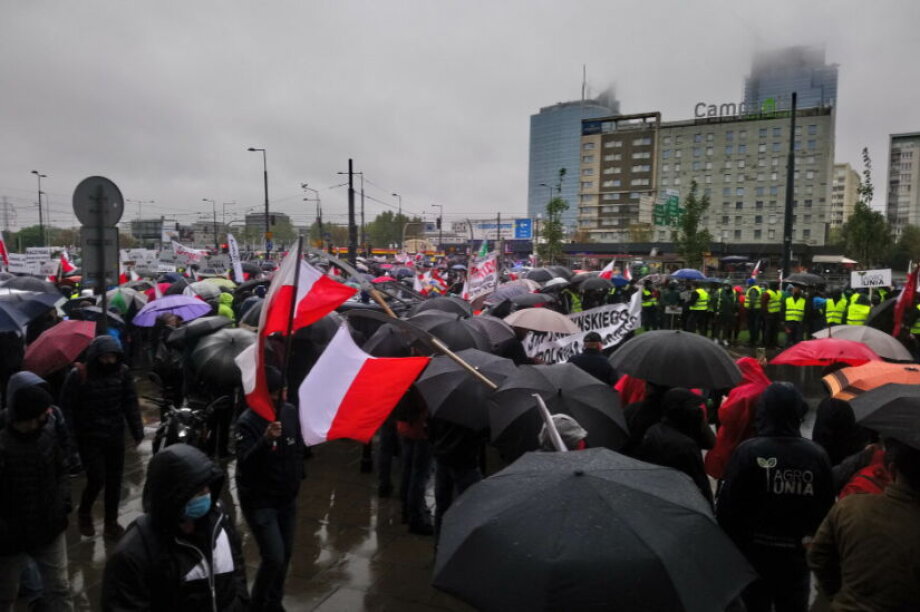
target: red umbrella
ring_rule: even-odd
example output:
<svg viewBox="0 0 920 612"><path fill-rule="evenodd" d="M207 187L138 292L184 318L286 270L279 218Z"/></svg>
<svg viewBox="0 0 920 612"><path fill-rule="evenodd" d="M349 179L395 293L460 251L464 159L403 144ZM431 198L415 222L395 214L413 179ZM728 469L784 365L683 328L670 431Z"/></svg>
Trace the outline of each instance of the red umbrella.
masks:
<svg viewBox="0 0 920 612"><path fill-rule="evenodd" d="M376 278L375 278L370 282L375 283L379 283L396 282L397 279L394 278L389 276L381 276Z"/></svg>
<svg viewBox="0 0 920 612"><path fill-rule="evenodd" d="M95 336L96 325L94 321L67 320L61 322L42 333L26 350L23 362L23 369L31 371L41 376L54 372L71 364L83 350L87 348Z"/></svg>
<svg viewBox="0 0 920 612"><path fill-rule="evenodd" d="M879 360L879 356L864 343L834 338L825 338L801 342L779 354L770 361L771 364L781 364L801 366L825 366L835 363L845 363L853 366Z"/></svg>

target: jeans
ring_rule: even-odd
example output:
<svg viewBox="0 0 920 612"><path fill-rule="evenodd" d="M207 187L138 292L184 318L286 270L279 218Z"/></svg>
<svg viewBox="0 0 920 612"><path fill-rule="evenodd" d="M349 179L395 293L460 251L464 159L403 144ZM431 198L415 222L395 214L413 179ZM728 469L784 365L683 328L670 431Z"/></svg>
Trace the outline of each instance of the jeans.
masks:
<svg viewBox="0 0 920 612"><path fill-rule="evenodd" d="M785 324L787 331L786 347L789 347L801 341L802 339L803 324L801 322L793 321L786 321Z"/></svg>
<svg viewBox="0 0 920 612"><path fill-rule="evenodd" d="M84 515L91 515L93 504L104 487L104 514L106 524L117 521L120 500L125 451L124 440L119 438L111 440L107 439L78 439L79 452L86 474L86 486L82 494L78 513Z"/></svg>
<svg viewBox="0 0 920 612"><path fill-rule="evenodd" d="M746 555L754 569L760 574L760 578L748 586L741 594L748 612L807 612L809 595L810 577L804 553L766 551L756 552L748 550Z"/></svg>
<svg viewBox="0 0 920 612"><path fill-rule="evenodd" d="M46 609L52 611L72 611L73 607L68 576L68 562L65 532L62 531L53 541L44 546L35 548L20 554L0 557L0 612L7 612L12 610L18 594L22 573L31 556L37 566L44 584L43 599Z"/></svg>
<svg viewBox="0 0 920 612"><path fill-rule="evenodd" d="M403 437L401 458L402 464L402 479L400 492L404 511L410 527L430 524L431 520L430 514L425 501L425 493L430 475L432 459L429 440L425 439L411 439Z"/></svg>
<svg viewBox="0 0 920 612"><path fill-rule="evenodd" d="M443 517L455 498L462 494L465 490L482 479L482 475L478 467L465 467L459 468L446 465L440 461L436 461L435 486L435 499L436 503L435 520L435 535L439 534Z"/></svg>
<svg viewBox="0 0 920 612"><path fill-rule="evenodd" d="M292 553L296 514L296 499L284 505L254 508L241 499L242 512L259 547L261 561L252 588L250 609L254 612L263 610L267 611L281 610L284 582Z"/></svg>

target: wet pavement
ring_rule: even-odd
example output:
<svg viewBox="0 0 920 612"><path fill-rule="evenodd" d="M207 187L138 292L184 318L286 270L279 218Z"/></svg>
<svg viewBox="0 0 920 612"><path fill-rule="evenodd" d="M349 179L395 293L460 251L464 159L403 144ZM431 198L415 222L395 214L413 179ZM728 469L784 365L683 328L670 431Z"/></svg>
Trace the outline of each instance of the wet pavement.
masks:
<svg viewBox="0 0 920 612"><path fill-rule="evenodd" d="M378 499L376 495L377 474L360 473L361 445L348 441L335 441L314 448L299 496L297 529L293 557L285 587L284 606L291 611L392 610L415 611L472 610L467 606L430 586L434 556L433 538L408 534L401 520L401 510L398 498ZM106 558L115 546L102 538L102 496L93 508L98 536L86 539L78 534L73 513L67 532L71 582L78 610L100 610L101 581ZM151 441L157 420L153 410L145 408L146 439L138 448L127 450L120 520L125 526L140 514L145 468L151 454ZM233 460L223 464L229 475L223 495L225 504L234 514L243 545L250 586L259 562L258 548L237 508ZM72 479L72 496L77 500L83 486L83 477ZM393 470L398 483L397 461Z"/></svg>

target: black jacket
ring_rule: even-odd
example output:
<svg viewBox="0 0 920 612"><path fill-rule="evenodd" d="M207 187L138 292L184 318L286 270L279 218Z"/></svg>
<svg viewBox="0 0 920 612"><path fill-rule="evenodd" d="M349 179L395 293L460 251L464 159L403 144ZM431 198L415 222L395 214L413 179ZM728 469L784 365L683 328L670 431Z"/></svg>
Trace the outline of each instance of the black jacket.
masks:
<svg viewBox="0 0 920 612"><path fill-rule="evenodd" d="M150 460L143 496L144 513L130 525L106 564L102 590L102 609L108 611L198 612L247 610L249 603L242 549L231 518L225 514L218 499L223 480L223 473L199 450L185 444L174 444L160 451ZM210 487L213 503L210 512L196 521L193 535L182 534L178 527L184 504L206 484Z"/></svg>
<svg viewBox="0 0 920 612"><path fill-rule="evenodd" d="M24 552L48 544L67 527L67 515L70 510L69 482L63 451L56 436L53 423L49 421L42 428L32 433L22 434L8 425L0 431L0 556ZM18 390L42 380L30 372L20 372L10 378L7 391L8 405L12 405Z"/></svg>
<svg viewBox="0 0 920 612"><path fill-rule="evenodd" d="M432 455L440 463L457 469L478 467L480 455L488 436L487 432L474 430L439 418L431 418L428 422L428 437L431 445Z"/></svg>
<svg viewBox="0 0 920 612"><path fill-rule="evenodd" d="M580 354L576 355L569 359L569 363L571 363L593 376L602 382L611 386L615 384L618 378L616 370L612 367L607 358L601 351L593 349L586 349Z"/></svg>
<svg viewBox="0 0 920 612"><path fill-rule="evenodd" d="M819 402L816 412L816 417L812 435L812 440L822 446L828 454L832 465L836 466L848 457L860 451L869 443L870 437L868 431L856 424L854 413L848 402L834 398L828 397Z"/></svg>
<svg viewBox="0 0 920 612"><path fill-rule="evenodd" d="M131 437L136 441L143 440L143 429L136 390L129 368L121 363L116 373L106 375L98 370L98 358L105 353L116 353L120 358L122 354L121 347L115 339L107 335L96 337L87 350L85 364L79 364L71 369L62 389L60 403L69 426L77 440L100 439L123 439L125 423L129 425Z"/></svg>
<svg viewBox="0 0 920 612"><path fill-rule="evenodd" d="M257 508L289 503L297 496L304 473L303 463L305 448L301 433L297 410L290 403L284 403L281 412L282 435L274 444L265 440L264 433L270 422L248 408L239 417L236 427L237 486L241 505Z"/></svg>
<svg viewBox="0 0 920 612"><path fill-rule="evenodd" d="M742 550L748 552L765 549L803 554L802 538L813 535L835 500L830 463L827 454L815 443L802 438L799 431L801 417L804 413L801 396L787 383L774 383L764 391L757 409L756 422L757 435L738 446L728 463L717 504L717 515L719 523Z"/></svg>
<svg viewBox="0 0 920 612"><path fill-rule="evenodd" d="M675 469L688 475L709 503L713 501L710 483L705 471L700 448L695 440L681 432L676 427L665 421L652 426L647 431L642 441L635 451L635 457L643 461Z"/></svg>

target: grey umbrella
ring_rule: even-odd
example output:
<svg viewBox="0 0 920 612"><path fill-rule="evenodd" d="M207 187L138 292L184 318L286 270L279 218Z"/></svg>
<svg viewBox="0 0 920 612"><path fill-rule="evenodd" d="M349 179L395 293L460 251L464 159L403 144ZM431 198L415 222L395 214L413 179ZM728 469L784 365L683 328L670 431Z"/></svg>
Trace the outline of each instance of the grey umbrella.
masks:
<svg viewBox="0 0 920 612"><path fill-rule="evenodd" d="M723 611L757 575L716 522L711 509L689 478L673 469L650 465L603 448L580 451L529 453L502 471L469 488L445 514L434 569L433 586L452 594L482 611L529 610L586 610L706 612Z"/></svg>
<svg viewBox="0 0 920 612"><path fill-rule="evenodd" d="M243 350L256 341L256 333L241 329L223 329L208 336L199 341L192 354L192 362L197 373L198 380L212 386L227 389L241 385L241 375L235 359Z"/></svg>
<svg viewBox="0 0 920 612"><path fill-rule="evenodd" d="M542 283L550 280L558 276L547 268L536 268L529 271L524 275L525 279L531 280Z"/></svg>
<svg viewBox="0 0 920 612"><path fill-rule="evenodd" d="M741 379L740 370L725 350L702 336L684 331L658 330L643 333L627 341L610 357L610 363L618 371L662 386L715 389L733 388Z"/></svg>
<svg viewBox="0 0 920 612"><path fill-rule="evenodd" d="M881 330L865 325L837 325L811 334L815 338L825 338L830 337L860 342L866 345L882 358L894 361L914 361L913 355L895 338Z"/></svg>
<svg viewBox="0 0 920 612"><path fill-rule="evenodd" d="M493 352L498 353L510 342L516 339L516 335L514 329L509 325L499 318L487 315L479 315L469 319L469 323L485 335L491 344Z"/></svg>
<svg viewBox="0 0 920 612"><path fill-rule="evenodd" d="M472 309L469 303L464 300L450 296L430 298L415 305L411 311L412 315L431 310L436 310L463 316L472 316Z"/></svg>

